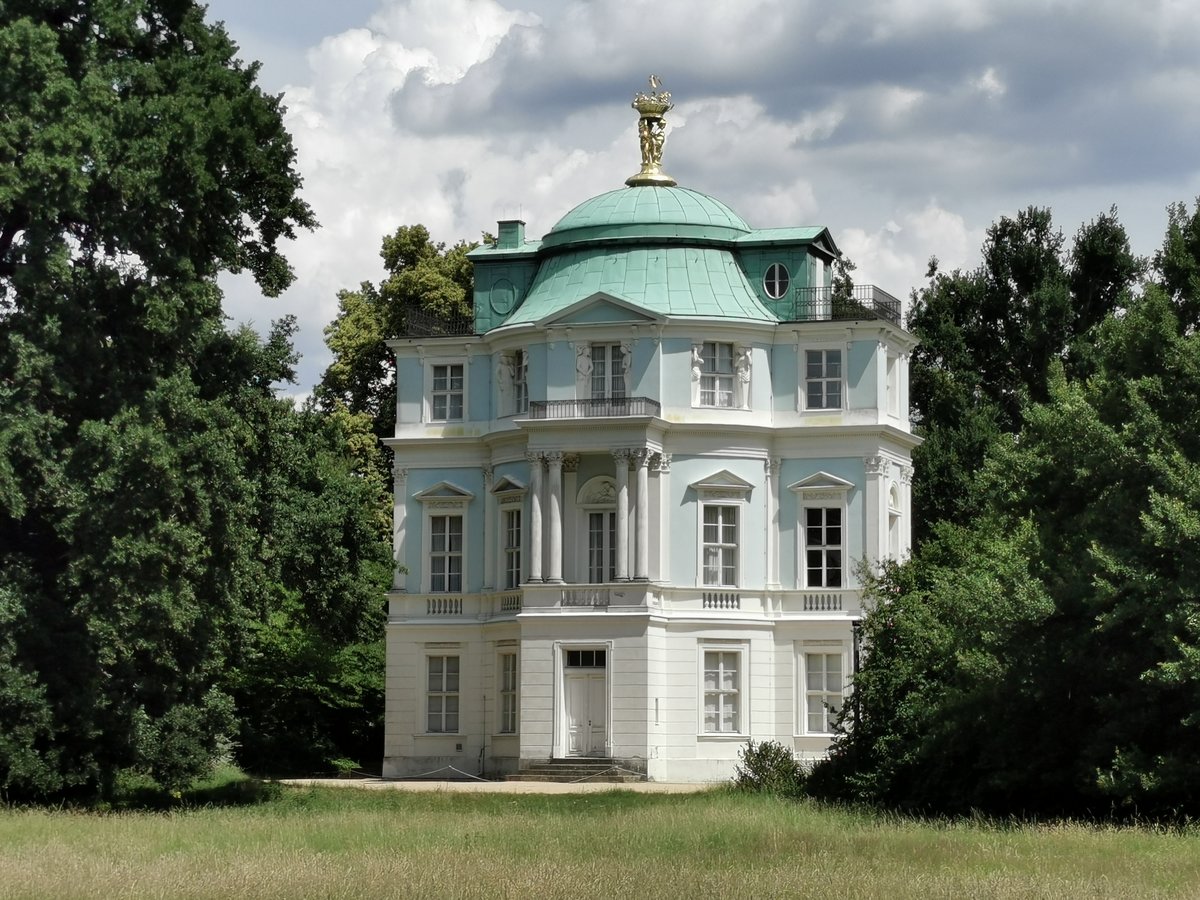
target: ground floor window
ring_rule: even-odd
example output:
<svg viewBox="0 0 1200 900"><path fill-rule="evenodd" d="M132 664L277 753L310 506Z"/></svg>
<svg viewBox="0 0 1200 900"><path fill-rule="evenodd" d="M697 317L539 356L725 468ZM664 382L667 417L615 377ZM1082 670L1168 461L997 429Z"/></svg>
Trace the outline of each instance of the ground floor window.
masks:
<svg viewBox="0 0 1200 900"><path fill-rule="evenodd" d="M517 732L517 698L518 682L517 655L513 653L501 654L500 662L500 732L506 734L513 734Z"/></svg>
<svg viewBox="0 0 1200 900"><path fill-rule="evenodd" d="M704 733L741 733L740 675L741 653L737 651L717 651L705 650L704 655Z"/></svg>
<svg viewBox="0 0 1200 900"><path fill-rule="evenodd" d="M808 733L824 734L831 733L842 705L844 692L843 653L805 653L805 679L806 727Z"/></svg>
<svg viewBox="0 0 1200 900"><path fill-rule="evenodd" d="M459 656L429 656L427 662L428 666L427 699L427 732L432 733L457 733L459 729Z"/></svg>

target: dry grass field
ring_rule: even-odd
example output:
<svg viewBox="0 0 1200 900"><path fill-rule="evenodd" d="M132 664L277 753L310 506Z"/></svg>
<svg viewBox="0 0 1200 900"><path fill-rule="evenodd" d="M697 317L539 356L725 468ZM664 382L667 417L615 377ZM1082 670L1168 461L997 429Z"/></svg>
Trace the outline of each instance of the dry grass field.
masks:
<svg viewBox="0 0 1200 900"><path fill-rule="evenodd" d="M284 788L253 805L105 813L0 807L0 898L327 898L346 897L677 898L728 897L952 898L1200 897L1200 832L1066 825L1049 826L932 823L843 811L720 790L688 795L637 795L626 792L579 795L535 795L416 793L319 788Z"/></svg>

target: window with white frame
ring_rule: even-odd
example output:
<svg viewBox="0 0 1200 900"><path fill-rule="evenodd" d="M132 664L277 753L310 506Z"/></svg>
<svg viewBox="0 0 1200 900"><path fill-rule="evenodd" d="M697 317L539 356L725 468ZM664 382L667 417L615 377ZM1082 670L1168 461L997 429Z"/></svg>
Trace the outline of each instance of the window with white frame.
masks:
<svg viewBox="0 0 1200 900"><path fill-rule="evenodd" d="M703 508L702 541L703 584L718 586L738 586L738 506L719 504L704 504Z"/></svg>
<svg viewBox="0 0 1200 900"><path fill-rule="evenodd" d="M616 515L615 510L593 510L588 512L588 581L593 584L610 582L615 579Z"/></svg>
<svg viewBox="0 0 1200 900"><path fill-rule="evenodd" d="M428 674L427 685L427 732L453 734L459 731L459 657L455 655L436 655L427 657Z"/></svg>
<svg viewBox="0 0 1200 900"><path fill-rule="evenodd" d="M805 731L811 734L827 734L832 732L843 702L845 682L844 673L845 656L843 652L804 652L804 665Z"/></svg>
<svg viewBox="0 0 1200 900"><path fill-rule="evenodd" d="M742 651L734 649L706 649L702 649L703 663L703 732L707 734L742 734Z"/></svg>
<svg viewBox="0 0 1200 900"><path fill-rule="evenodd" d="M518 709L518 680L517 653L502 653L500 657L500 681L499 686L500 708L500 733L507 734L513 734L517 733Z"/></svg>
<svg viewBox="0 0 1200 900"><path fill-rule="evenodd" d="M509 590L517 588L521 582L522 558L522 510L518 508L503 510L503 522L504 544L503 554L504 564L504 587Z"/></svg>
<svg viewBox="0 0 1200 900"><path fill-rule="evenodd" d="M430 393L429 397L430 421L436 422L447 421L461 421L464 417L465 385L464 376L464 365L460 363L449 363L445 364L432 364L430 368Z"/></svg>
<svg viewBox="0 0 1200 900"><path fill-rule="evenodd" d="M805 350L805 405L807 409L842 409L843 377L842 350L838 349Z"/></svg>
<svg viewBox="0 0 1200 900"><path fill-rule="evenodd" d="M590 345L591 362L590 399L617 399L624 398L626 394L626 358L621 343L599 343Z"/></svg>
<svg viewBox="0 0 1200 900"><path fill-rule="evenodd" d="M461 593L463 573L463 516L459 514L436 514L429 517L429 589L431 593Z"/></svg>
<svg viewBox="0 0 1200 900"><path fill-rule="evenodd" d="M843 541L844 534L843 521L843 510L840 505L827 507L817 506L807 506L803 509L804 523L804 547L805 583L807 587L841 588L843 584L844 564Z"/></svg>
<svg viewBox="0 0 1200 900"><path fill-rule="evenodd" d="M887 412L889 416L898 417L900 413L899 404L899 374L900 368L898 355L888 354L886 364L886 386Z"/></svg>
<svg viewBox="0 0 1200 900"><path fill-rule="evenodd" d="M528 354L524 349L514 351L512 373L514 413L519 415L528 411L529 401L528 376Z"/></svg>
<svg viewBox="0 0 1200 900"><path fill-rule="evenodd" d="M734 347L733 343L705 342L700 345L700 370L699 405L711 407L735 407L734 378Z"/></svg>

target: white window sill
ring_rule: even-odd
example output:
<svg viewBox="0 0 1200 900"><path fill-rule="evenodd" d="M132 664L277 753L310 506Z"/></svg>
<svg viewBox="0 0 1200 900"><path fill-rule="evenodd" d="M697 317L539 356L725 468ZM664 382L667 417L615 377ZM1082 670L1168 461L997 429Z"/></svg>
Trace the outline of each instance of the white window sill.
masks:
<svg viewBox="0 0 1200 900"><path fill-rule="evenodd" d="M737 732L720 732L716 733L697 733L697 740L723 742L747 742L751 737L747 734Z"/></svg>

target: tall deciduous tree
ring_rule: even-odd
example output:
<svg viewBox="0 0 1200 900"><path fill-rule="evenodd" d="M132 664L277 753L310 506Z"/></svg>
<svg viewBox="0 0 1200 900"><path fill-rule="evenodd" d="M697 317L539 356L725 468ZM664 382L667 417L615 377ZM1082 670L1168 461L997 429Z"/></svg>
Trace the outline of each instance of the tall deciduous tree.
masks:
<svg viewBox="0 0 1200 900"><path fill-rule="evenodd" d="M855 720L812 783L821 792L914 808L963 811L1062 813L1195 814L1200 804L1200 596L1195 584L1200 530L1200 336L1188 318L1187 281L1172 275L1195 265L1184 258L1179 228L1187 215L1173 207L1164 254L1174 253L1173 270L1159 264L1159 281L1133 297L1120 290L1122 310L1108 314L1068 356L1049 365L1044 401L1024 403L1018 435L993 442L972 487L977 515L963 524L941 523L911 561L871 583L876 604L863 625L868 654L855 680ZM1124 280L1102 266L1075 274L1103 291ZM1102 248L1093 258L1110 262L1114 255Z"/></svg>
<svg viewBox="0 0 1200 900"><path fill-rule="evenodd" d="M0 717L0 789L11 795L104 790L121 767L141 766L173 786L196 774L236 723L221 673L235 653L258 589L256 522L259 483L245 460L256 439L245 414L291 366L286 341L278 335L266 344L224 331L215 276L220 270L249 270L267 294L276 294L292 280L278 241L315 222L296 192L300 182L277 100L263 94L223 29L204 23L203 8L188 0L130 0L108 3L8 0L0 9L0 246Z"/></svg>
<svg viewBox="0 0 1200 900"><path fill-rule="evenodd" d="M324 374L316 394L329 411L340 405L352 413L369 414L377 437L390 436L394 431L396 391L391 353L385 342L403 333L409 314L417 310L444 318L473 316L473 270L466 253L478 245L460 242L450 247L432 241L427 229L420 225L401 226L383 239L380 253L388 274L378 286L364 281L357 290L339 291L339 312L324 334L335 359Z"/></svg>
<svg viewBox="0 0 1200 900"><path fill-rule="evenodd" d="M1029 208L1013 218L1003 217L988 230L979 268L939 274L935 261L930 264L930 284L917 295L907 325L920 341L912 361L910 397L926 443L913 454L917 473L914 490L918 542L928 535L933 522L961 519L974 513L970 481L981 464L987 447L998 434L1013 434L1021 427L1023 403L1045 401L1052 364L1062 362L1073 375L1086 373L1093 327L1122 303L1145 269L1142 261L1135 257L1114 209L1081 226L1068 253L1047 209Z"/></svg>

